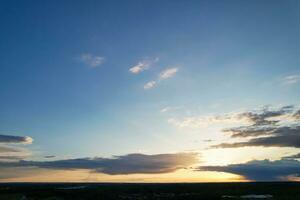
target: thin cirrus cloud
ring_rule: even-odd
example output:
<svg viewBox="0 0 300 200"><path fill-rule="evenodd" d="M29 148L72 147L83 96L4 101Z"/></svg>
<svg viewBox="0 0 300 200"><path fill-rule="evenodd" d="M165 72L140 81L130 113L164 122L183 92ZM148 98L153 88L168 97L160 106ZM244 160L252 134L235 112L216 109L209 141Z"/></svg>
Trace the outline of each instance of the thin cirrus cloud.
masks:
<svg viewBox="0 0 300 200"><path fill-rule="evenodd" d="M111 175L134 174L151 174L168 173L173 172L177 170L186 168L190 166L198 163L198 153L175 153L173 154L157 154L153 155L137 154L130 154L121 156L117 156L112 158L103 158L99 157L93 158L87 158L73 159L50 161L29 161L21 160L17 162L0 162L0 167L8 168L13 167L19 167L24 168L31 167L35 167L47 169L68 170L83 169L90 170L94 172L102 173Z"/></svg>
<svg viewBox="0 0 300 200"><path fill-rule="evenodd" d="M167 121L170 123L181 128L187 127L194 128L198 128L215 124L225 123L230 124L237 124L237 126L229 128L223 129L222 132L229 135L233 139L237 138L244 139L248 139L248 141L228 143L223 143L211 146L211 148L228 148L251 147L255 146L270 147L289 147L300 148L300 126L299 109L293 106L285 106L277 108L267 107L256 110L217 116L191 117L180 120L172 118Z"/></svg>
<svg viewBox="0 0 300 200"><path fill-rule="evenodd" d="M144 59L140 61L135 65L130 68L129 71L134 74L138 74L142 72L143 71L147 70L155 63L159 61L159 58L157 57L153 59Z"/></svg>
<svg viewBox="0 0 300 200"><path fill-rule="evenodd" d="M244 123L245 121L244 119L240 118L238 118L236 113L232 113L234 114L223 115L213 116L206 116L192 117L188 117L181 119L172 118L168 119L168 123L169 123L179 128L186 128L184 127L191 128L198 128L205 127L216 124L227 124L240 123Z"/></svg>
<svg viewBox="0 0 300 200"><path fill-rule="evenodd" d="M159 111L162 113L164 113L168 112L174 108L168 106L163 108Z"/></svg>
<svg viewBox="0 0 300 200"><path fill-rule="evenodd" d="M300 170L300 162L296 160L281 159L281 160L272 161L268 160L253 160L245 163L239 164L234 164L223 166L201 166L196 169L198 171L209 171L224 172L236 174L242 176L248 180L255 181L284 181L289 180L290 177L294 177L299 178Z"/></svg>
<svg viewBox="0 0 300 200"><path fill-rule="evenodd" d="M160 109L161 114L162 113L166 113L174 111L179 110L183 108L182 106L173 106L175 107L171 106L167 106Z"/></svg>
<svg viewBox="0 0 300 200"><path fill-rule="evenodd" d="M172 77L178 72L178 68L174 68L176 67L172 68L169 68L163 71L159 74L159 79L162 80L168 79Z"/></svg>
<svg viewBox="0 0 300 200"><path fill-rule="evenodd" d="M144 88L145 90L150 89L156 86L156 81L151 81L147 82L144 86Z"/></svg>
<svg viewBox="0 0 300 200"><path fill-rule="evenodd" d="M175 68L170 68L166 69L161 72L160 73L158 76L157 80L153 80L148 82L144 85L144 89L148 89L155 88L153 87L159 85L157 84L164 80L171 78L178 72L178 68L174 67Z"/></svg>
<svg viewBox="0 0 300 200"><path fill-rule="evenodd" d="M254 126L274 124L278 121L269 118L274 118L278 117L283 116L288 113L293 109L293 106L285 106L277 110L271 110L267 107L253 111L245 112L234 112L226 114L220 115L201 116L197 117L188 117L181 120L175 119L173 118L169 119L169 123L181 128L185 127L198 128L216 124L251 124ZM291 118L296 118L297 110ZM250 129L253 126L244 126ZM238 128L244 128L242 126ZM224 132L229 129L225 129ZM229 130L236 129L233 128Z"/></svg>
<svg viewBox="0 0 300 200"><path fill-rule="evenodd" d="M95 55L89 53L85 53L80 55L79 60L83 63L92 68L95 68L103 64L105 60L105 58L101 56Z"/></svg>
<svg viewBox="0 0 300 200"><path fill-rule="evenodd" d="M296 75L291 75L287 76L282 79L282 83L286 85L291 85L296 84L300 82L300 74L294 74Z"/></svg>

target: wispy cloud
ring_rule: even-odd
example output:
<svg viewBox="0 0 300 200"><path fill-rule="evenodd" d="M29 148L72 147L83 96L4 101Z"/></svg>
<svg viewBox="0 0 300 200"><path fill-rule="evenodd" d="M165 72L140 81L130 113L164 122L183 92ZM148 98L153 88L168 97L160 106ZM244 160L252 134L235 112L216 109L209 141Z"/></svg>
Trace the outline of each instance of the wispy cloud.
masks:
<svg viewBox="0 0 300 200"><path fill-rule="evenodd" d="M296 84L300 82L300 74L296 74L294 75L290 75L283 78L282 81L283 84L288 85Z"/></svg>
<svg viewBox="0 0 300 200"><path fill-rule="evenodd" d="M198 153L188 153L160 154L151 155L141 154L130 154L121 156L117 156L112 158L103 158L99 157L93 158L67 159L69 160L43 161L28 161L22 160L18 162L0 162L0 166L5 168L10 167L36 167L50 169L61 169L65 170L84 169L92 171L111 175L126 174L141 174L166 173L173 172L177 170L186 168L190 166L198 163Z"/></svg>
<svg viewBox="0 0 300 200"><path fill-rule="evenodd" d="M153 59L145 59L140 61L135 65L130 68L129 71L134 74L138 74L143 71L148 70L151 66L153 64L159 61L159 58L157 57Z"/></svg>
<svg viewBox="0 0 300 200"><path fill-rule="evenodd" d="M169 68L163 71L159 74L159 79L161 80L168 79L172 77L178 72L178 68L174 67L175 68Z"/></svg>
<svg viewBox="0 0 300 200"><path fill-rule="evenodd" d="M144 89L147 89L145 90L150 89L154 87L155 87L156 83L156 81L151 81L147 82L144 86Z"/></svg>
<svg viewBox="0 0 300 200"><path fill-rule="evenodd" d="M191 128L197 128L206 127L215 124L228 124L241 123L246 121L242 119L237 117L237 114L228 114L228 115L208 116L190 117L186 117L182 119L171 118L169 119L168 120L169 123L178 127L179 128L186 128L184 127Z"/></svg>
<svg viewBox="0 0 300 200"><path fill-rule="evenodd" d="M163 113L167 112L172 109L170 108L172 107L165 107L161 109L160 112Z"/></svg>
<svg viewBox="0 0 300 200"><path fill-rule="evenodd" d="M235 148L251 146L272 147L289 147L300 148L300 126L299 109L294 106L275 107L265 106L265 107L251 111L231 113L217 116L211 116L189 117L182 119L170 118L167 122L179 128L197 128L208 127L214 125L220 125L224 127L233 126L235 125L235 127L221 129L222 132L229 135L233 139L248 139L247 141L228 143L223 143L211 146L213 148Z"/></svg>
<svg viewBox="0 0 300 200"><path fill-rule="evenodd" d="M105 58L100 56L89 54L91 53L85 53L81 55L80 54L79 60L90 67L94 68L99 66L104 63L105 59Z"/></svg>
<svg viewBox="0 0 300 200"><path fill-rule="evenodd" d="M159 77L155 80L150 81L144 85L144 89L150 89L157 85L162 81L168 79L172 77L178 72L178 68L169 68L164 70L157 76Z"/></svg>
<svg viewBox="0 0 300 200"><path fill-rule="evenodd" d="M179 110L183 108L182 106L168 106L161 108L160 112L163 113L172 112L170 111L175 111Z"/></svg>
<svg viewBox="0 0 300 200"><path fill-rule="evenodd" d="M246 163L240 164L233 164L225 166L201 166L196 170L203 171L209 171L226 172L240 175L244 177L249 180L260 181L289 180L290 176L294 176L299 177L300 171L300 162L296 160L290 160L282 159L277 161L263 160L253 160Z"/></svg>

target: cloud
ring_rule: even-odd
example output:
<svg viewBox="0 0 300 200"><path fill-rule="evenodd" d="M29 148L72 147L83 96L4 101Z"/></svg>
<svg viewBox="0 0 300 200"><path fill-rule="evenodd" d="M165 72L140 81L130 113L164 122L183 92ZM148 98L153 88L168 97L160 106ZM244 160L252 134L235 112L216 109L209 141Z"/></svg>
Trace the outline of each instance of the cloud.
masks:
<svg viewBox="0 0 300 200"><path fill-rule="evenodd" d="M157 56L156 58L152 60L153 59L145 59L141 61L140 61L135 65L130 68L129 71L134 74L137 74L141 72L149 69L153 63L158 62L159 60L159 59Z"/></svg>
<svg viewBox="0 0 300 200"><path fill-rule="evenodd" d="M0 155L0 161L3 160L20 160L25 158L25 156L19 155Z"/></svg>
<svg viewBox="0 0 300 200"><path fill-rule="evenodd" d="M82 54L79 59L80 61L93 68L100 66L105 60L105 58L100 56L93 55L88 53L84 53L86 54Z"/></svg>
<svg viewBox="0 0 300 200"><path fill-rule="evenodd" d="M168 79L172 77L177 73L178 69L179 68L171 68L167 69L161 72L156 80L155 80L150 81L144 85L144 89L150 89L152 88L162 81Z"/></svg>
<svg viewBox="0 0 300 200"><path fill-rule="evenodd" d="M233 139L243 139L248 138L247 141L228 143L223 143L211 146L211 148L236 148L250 146L277 147L289 147L300 148L300 111L295 106L287 105L289 106L275 107L265 106L265 107L251 111L230 113L228 114L213 116L187 117L180 120L171 117L168 122L180 128L195 128L208 127L216 124L219 125L221 124L225 126L237 124L240 126L226 128L220 131L228 135Z"/></svg>
<svg viewBox="0 0 300 200"><path fill-rule="evenodd" d="M25 158L27 153L26 154L26 150L22 148L16 148L15 145L21 144L30 144L34 141L33 140L31 137L25 136L20 136L4 135L0 135L0 144L6 144L1 146L0 147L0 161L3 160L19 160ZM14 145L13 147L9 146L10 145Z"/></svg>
<svg viewBox="0 0 300 200"><path fill-rule="evenodd" d="M293 75L287 76L282 79L282 83L286 85L298 84L296 83L300 82L300 74L295 74L297 75Z"/></svg>
<svg viewBox="0 0 300 200"><path fill-rule="evenodd" d="M279 121L272 119L273 118L282 116L293 111L294 107L292 106L285 106L275 110L267 106L268 107L264 107L262 110L246 112L238 114L237 117L247 119L253 125L257 125L255 126L262 125L270 125L278 123Z"/></svg>
<svg viewBox="0 0 300 200"><path fill-rule="evenodd" d="M285 106L277 109L273 109L269 107L263 107L262 109L246 112L234 112L226 114L220 115L205 116L187 117L179 120L177 119L170 119L169 122L174 125L182 128L183 127L196 128L203 127L216 124L245 124L248 126L243 126L226 129L222 130L225 132L229 132L250 131L255 131L259 128L263 129L267 128L267 125L274 125L280 122L280 117L295 121L296 117L292 115L294 107L292 106ZM288 114L290 118L287 117Z"/></svg>
<svg viewBox="0 0 300 200"><path fill-rule="evenodd" d="M49 156L44 156L44 158L55 158L57 156L53 155L47 155Z"/></svg>
<svg viewBox="0 0 300 200"><path fill-rule="evenodd" d="M277 161L263 160L253 160L246 163L240 164L233 164L225 166L201 166L196 170L203 171L208 171L225 172L240 175L244 177L249 180L258 181L273 181L288 180L289 176L299 177L300 171L300 162L296 160L290 160L282 159Z"/></svg>
<svg viewBox="0 0 300 200"><path fill-rule="evenodd" d="M212 146L212 148L233 148L251 146L276 147L291 147L300 148L300 123L298 117L298 111L292 106L285 106L274 110L264 109L258 112L247 112L239 114L241 118L245 117L250 123L250 125L230 128L222 130L225 133L230 134L231 138L243 138L252 137L248 141L242 142L228 143L224 143Z"/></svg>
<svg viewBox="0 0 300 200"><path fill-rule="evenodd" d="M4 135L0 135L0 143L18 143L31 144L33 140L31 137L25 136L18 136Z"/></svg>
<svg viewBox="0 0 300 200"><path fill-rule="evenodd" d="M96 172L113 175L128 174L142 174L163 173L167 173L176 171L176 170L185 168L197 163L198 161L198 154L194 153L177 153L175 154L158 154L154 155L136 154L130 154L122 156L118 156L111 158L103 158L99 157L93 158L67 159L69 160L43 161L28 161L22 160L18 162L0 162L0 166L5 167L34 167L52 169L61 169L66 170L85 169L90 170Z"/></svg>
<svg viewBox="0 0 300 200"><path fill-rule="evenodd" d="M289 156L283 157L285 159L300 159L300 153L297 154Z"/></svg>
<svg viewBox="0 0 300 200"><path fill-rule="evenodd" d="M159 74L159 79L162 80L168 79L172 77L178 72L178 68L169 68L163 71Z"/></svg>
<svg viewBox="0 0 300 200"><path fill-rule="evenodd" d="M167 112L171 110L171 107L165 107L161 109L160 112L163 113Z"/></svg>
<svg viewBox="0 0 300 200"><path fill-rule="evenodd" d="M16 152L20 152L20 150L15 148L8 147L4 146L0 146L0 153L5 153Z"/></svg>
<svg viewBox="0 0 300 200"><path fill-rule="evenodd" d="M273 147L291 147L300 148L300 134L290 134L286 135L278 136L262 137L251 139L245 142L227 143L223 143L216 145L210 146L213 148L234 148L241 147L254 146Z"/></svg>
<svg viewBox="0 0 300 200"><path fill-rule="evenodd" d="M145 90L150 89L156 86L156 81L151 81L147 82L144 86L144 89L147 89Z"/></svg>
<svg viewBox="0 0 300 200"><path fill-rule="evenodd" d="M219 123L226 124L239 123L243 122L241 118L238 118L234 115L225 115L221 116L209 116L191 117L187 117L180 120L174 118L170 118L168 121L169 123L174 125L178 127L179 128L186 128L184 127L191 128L198 128L205 127L216 124L221 124Z"/></svg>
<svg viewBox="0 0 300 200"><path fill-rule="evenodd" d="M294 119L299 120L300 120L300 110L296 111L293 115Z"/></svg>
<svg viewBox="0 0 300 200"><path fill-rule="evenodd" d="M165 106L167 107L163 107L160 111L161 113L165 113L173 111L178 110L182 108L181 106L172 107L170 106Z"/></svg>

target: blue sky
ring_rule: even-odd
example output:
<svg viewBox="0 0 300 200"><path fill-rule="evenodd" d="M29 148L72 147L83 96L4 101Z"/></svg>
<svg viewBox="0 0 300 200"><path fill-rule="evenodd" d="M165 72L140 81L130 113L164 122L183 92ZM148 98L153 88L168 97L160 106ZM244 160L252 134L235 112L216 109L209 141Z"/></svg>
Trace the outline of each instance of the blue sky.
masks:
<svg viewBox="0 0 300 200"><path fill-rule="evenodd" d="M32 144L26 147L32 153L28 159L38 160L47 155L55 155L58 159L85 157L122 155L133 153L155 154L180 152L193 150L200 151L208 147L200 140L223 138L209 128L202 130L188 130L175 127L172 121L191 117L216 115L260 108L267 105L278 107L288 105L298 106L300 102L300 49L299 2L295 0L282 1L145 1L29 1L1 1L0 6L0 81L0 135L28 136L34 139ZM132 73L129 69L140 64L147 68L139 73ZM155 86L145 90L145 84L155 80ZM165 78L161 74L171 69L177 69Z"/></svg>

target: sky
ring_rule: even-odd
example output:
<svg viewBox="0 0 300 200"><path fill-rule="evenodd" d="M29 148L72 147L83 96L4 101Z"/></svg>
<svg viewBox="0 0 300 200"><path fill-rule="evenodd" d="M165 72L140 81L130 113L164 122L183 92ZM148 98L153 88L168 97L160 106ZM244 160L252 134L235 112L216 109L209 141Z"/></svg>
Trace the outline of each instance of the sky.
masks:
<svg viewBox="0 0 300 200"><path fill-rule="evenodd" d="M273 181L300 180L300 38L300 2L296 0L254 0L250 1L180 0L131 0L87 1L55 0L37 1L2 0L0 4L0 142L0 182L179 182Z"/></svg>

